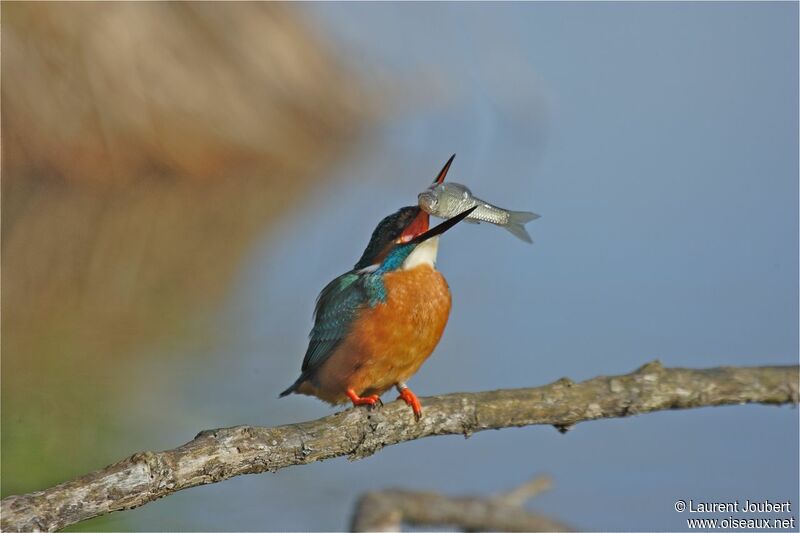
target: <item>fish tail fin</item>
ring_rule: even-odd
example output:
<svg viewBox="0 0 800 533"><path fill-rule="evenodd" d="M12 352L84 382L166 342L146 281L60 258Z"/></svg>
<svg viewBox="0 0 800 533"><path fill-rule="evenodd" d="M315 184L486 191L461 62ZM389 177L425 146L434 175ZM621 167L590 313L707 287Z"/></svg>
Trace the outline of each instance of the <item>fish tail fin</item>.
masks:
<svg viewBox="0 0 800 533"><path fill-rule="evenodd" d="M513 235L521 240L530 243L534 242L524 226L526 223L541 217L538 214L526 211L511 211L509 217L508 221L504 227Z"/></svg>

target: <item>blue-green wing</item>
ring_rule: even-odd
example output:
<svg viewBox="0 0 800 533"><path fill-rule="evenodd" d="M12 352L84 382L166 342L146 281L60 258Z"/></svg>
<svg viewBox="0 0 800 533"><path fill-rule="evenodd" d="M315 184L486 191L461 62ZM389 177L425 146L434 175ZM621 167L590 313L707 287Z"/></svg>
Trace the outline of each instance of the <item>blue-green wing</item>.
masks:
<svg viewBox="0 0 800 533"><path fill-rule="evenodd" d="M302 373L308 374L323 364L349 332L360 308L367 304L368 296L360 275L351 271L333 280L323 289L318 297L314 313L314 325L310 334L310 342L302 364Z"/></svg>

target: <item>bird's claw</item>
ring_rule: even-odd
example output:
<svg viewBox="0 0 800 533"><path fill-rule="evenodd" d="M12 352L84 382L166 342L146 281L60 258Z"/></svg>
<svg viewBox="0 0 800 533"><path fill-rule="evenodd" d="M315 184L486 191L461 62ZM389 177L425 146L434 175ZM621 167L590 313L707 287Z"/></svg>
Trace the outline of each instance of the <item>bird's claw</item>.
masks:
<svg viewBox="0 0 800 533"><path fill-rule="evenodd" d="M361 397L356 394L353 390L348 390L346 394L353 404L354 406L365 405L371 408L378 406L382 406L383 404L379 396L375 394L369 396Z"/></svg>
<svg viewBox="0 0 800 533"><path fill-rule="evenodd" d="M402 399L404 402L412 408L416 420L420 420L422 413L422 408L421 404L419 400L416 396L408 387L400 389L400 395L398 396L398 400Z"/></svg>

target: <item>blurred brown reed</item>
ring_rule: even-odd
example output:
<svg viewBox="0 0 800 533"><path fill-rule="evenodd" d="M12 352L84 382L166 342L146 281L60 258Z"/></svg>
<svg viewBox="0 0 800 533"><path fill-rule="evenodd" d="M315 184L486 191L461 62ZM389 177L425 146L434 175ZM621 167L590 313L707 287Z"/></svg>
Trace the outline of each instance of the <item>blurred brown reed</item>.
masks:
<svg viewBox="0 0 800 533"><path fill-rule="evenodd" d="M141 348L186 332L224 293L242 257L256 237L278 221L321 176L321 170L342 156L370 116L371 100L346 65L292 6L278 3L129 2L3 2L2 11L2 295L3 492L29 489L82 465L65 465L60 472L17 478L31 464L14 462L38 439L70 432L62 414L87 409L126 377L114 363Z"/></svg>

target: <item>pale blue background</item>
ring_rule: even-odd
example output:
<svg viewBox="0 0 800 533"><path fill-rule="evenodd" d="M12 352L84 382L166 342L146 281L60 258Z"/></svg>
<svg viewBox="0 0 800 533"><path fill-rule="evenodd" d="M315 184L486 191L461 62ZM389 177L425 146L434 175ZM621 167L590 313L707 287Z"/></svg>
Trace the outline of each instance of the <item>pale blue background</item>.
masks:
<svg viewBox="0 0 800 533"><path fill-rule="evenodd" d="M354 264L379 218L412 201L453 151L458 154L450 176L496 204L543 214L529 228L536 242L532 247L493 227L461 225L442 240L439 266L451 285L455 307L438 351L410 384L419 395L540 385L566 375L578 381L601 374L626 373L655 358L670 366L796 364L798 357L798 9L797 3L733 3L304 4L299 7L343 49L364 79L395 95L383 121L366 134L362 148L340 168L332 169L329 182L254 251L217 324L231 339L219 352L198 355L207 367L206 381L182 381L182 369L164 370L182 392L165 406L163 418L138 448L168 448L190 439L199 429L245 423L271 425L317 418L333 410L306 396L277 400L276 394L295 379L306 345L314 299L322 285ZM392 447L360 462L337 460L185 491L130 513L130 526L145 529L332 530L346 528L354 499L365 490L390 486L480 494L507 489L537 473L550 473L555 486L530 506L586 530L683 530L686 516L673 511L674 500L793 499L795 516L798 503L798 412L788 407L743 406L671 412L581 424L564 436L548 426L506 430L463 437L439 437Z"/></svg>

